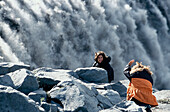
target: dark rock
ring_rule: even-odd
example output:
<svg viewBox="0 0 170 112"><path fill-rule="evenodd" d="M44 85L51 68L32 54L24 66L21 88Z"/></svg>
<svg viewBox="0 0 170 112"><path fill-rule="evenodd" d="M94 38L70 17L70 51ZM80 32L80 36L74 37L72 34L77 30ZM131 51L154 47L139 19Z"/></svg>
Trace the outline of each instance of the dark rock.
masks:
<svg viewBox="0 0 170 112"><path fill-rule="evenodd" d="M28 70L24 69L19 69L21 70L18 70L14 72L8 74L11 78L14 84L14 88L26 94L27 94L38 89L38 85L39 86L35 76Z"/></svg>
<svg viewBox="0 0 170 112"><path fill-rule="evenodd" d="M47 95L45 91L41 88L40 89L32 92L27 95L36 102L38 102L40 105L42 101L46 101Z"/></svg>
<svg viewBox="0 0 170 112"><path fill-rule="evenodd" d="M42 102L41 107L44 108L45 112L60 112L57 105L55 104L51 104L44 102Z"/></svg>
<svg viewBox="0 0 170 112"><path fill-rule="evenodd" d="M30 70L30 66L28 65L16 63L4 62L6 63L0 63L0 75L4 75L8 73L13 72L17 70L25 68L26 69Z"/></svg>
<svg viewBox="0 0 170 112"><path fill-rule="evenodd" d="M42 77L38 76L37 78L39 86L39 88L43 88L45 91L49 91L56 85L61 81L50 78L46 77Z"/></svg>
<svg viewBox="0 0 170 112"><path fill-rule="evenodd" d="M107 83L108 82L108 78L107 71L101 68L94 67L91 67L87 68L79 68L74 71L81 79L89 82L98 83Z"/></svg>
<svg viewBox="0 0 170 112"><path fill-rule="evenodd" d="M37 105L36 104L34 101L24 94L10 87L0 85L0 111L3 112L44 112L44 109Z"/></svg>

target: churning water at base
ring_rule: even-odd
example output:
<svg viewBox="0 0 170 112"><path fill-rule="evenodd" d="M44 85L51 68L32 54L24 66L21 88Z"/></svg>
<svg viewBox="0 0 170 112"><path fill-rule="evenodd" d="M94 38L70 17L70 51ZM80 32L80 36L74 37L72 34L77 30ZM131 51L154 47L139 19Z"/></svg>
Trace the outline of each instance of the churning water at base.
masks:
<svg viewBox="0 0 170 112"><path fill-rule="evenodd" d="M132 59L143 62L143 64L150 65L154 74L155 86L160 89L163 88L170 89L170 47L169 48L170 40L170 0L20 0L0 0L0 15L1 13L0 22L0 55L4 57L3 61L20 62L26 63L34 67L38 67L45 66L55 68L74 69L78 67L88 67L92 65L95 52L102 50L112 57L111 64L115 71L115 80L125 79L123 72L124 66Z"/></svg>

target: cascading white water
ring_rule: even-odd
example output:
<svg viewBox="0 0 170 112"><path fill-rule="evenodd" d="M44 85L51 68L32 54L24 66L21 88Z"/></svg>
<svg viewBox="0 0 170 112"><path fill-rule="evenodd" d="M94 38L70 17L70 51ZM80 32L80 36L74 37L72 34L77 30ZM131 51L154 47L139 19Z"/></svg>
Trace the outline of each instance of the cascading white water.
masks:
<svg viewBox="0 0 170 112"><path fill-rule="evenodd" d="M24 0L20 1L16 0L0 0L0 12L1 16L0 21L0 35L1 37L0 42L6 43L9 49L0 44L1 50L0 55L4 57L4 61L8 61L17 60L17 62L23 62L34 67L38 67L45 66L54 68L75 69L79 67L88 67L92 65L95 52L102 50L112 57L111 64L115 71L115 79L117 80L124 79L123 70L128 61L132 59L143 62L143 64L150 65L154 74L155 86L160 89L170 89L170 87L165 85L170 85L169 78L170 80L170 47L168 47L170 40L170 0L144 0L146 1L138 0ZM4 51L9 50L13 52L9 54Z"/></svg>
<svg viewBox="0 0 170 112"><path fill-rule="evenodd" d="M9 47L7 43L6 44L2 38L0 38L0 47L2 51L2 52L6 57L6 59L7 57L9 61L16 63L20 63L19 59L15 56L16 55L12 53L14 52L12 52L10 47ZM0 57L2 60L3 58L4 57Z"/></svg>

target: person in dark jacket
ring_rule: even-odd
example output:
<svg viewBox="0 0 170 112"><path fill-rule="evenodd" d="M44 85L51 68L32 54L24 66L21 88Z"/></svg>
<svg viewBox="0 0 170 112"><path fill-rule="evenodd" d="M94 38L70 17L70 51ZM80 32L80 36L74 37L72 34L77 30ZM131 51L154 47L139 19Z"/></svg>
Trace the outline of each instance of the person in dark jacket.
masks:
<svg viewBox="0 0 170 112"><path fill-rule="evenodd" d="M141 106L145 106L147 108L145 109L147 112L151 112L150 108L153 107L157 106L158 104L154 95L152 95L152 89L153 81L152 76L151 78L152 72L150 71L150 67L143 65L141 64L143 63L136 62L136 65L131 68L131 66L134 62L134 60L131 60L126 66L124 70L124 73L125 75L130 81L129 85L127 89L127 100L129 100L134 101L137 105Z"/></svg>
<svg viewBox="0 0 170 112"><path fill-rule="evenodd" d="M102 51L98 51L100 52L95 53L95 59L94 57L95 63L94 61L93 67L98 67L102 68L106 70L108 75L108 79L109 83L113 80L114 80L114 71L110 64L108 63L111 61L111 57L110 56L106 56L104 52Z"/></svg>

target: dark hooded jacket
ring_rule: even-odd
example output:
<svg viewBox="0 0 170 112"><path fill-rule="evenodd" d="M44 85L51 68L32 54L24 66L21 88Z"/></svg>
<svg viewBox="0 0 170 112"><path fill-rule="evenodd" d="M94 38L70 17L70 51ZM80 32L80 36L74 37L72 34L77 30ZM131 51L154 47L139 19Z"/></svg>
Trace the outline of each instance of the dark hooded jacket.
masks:
<svg viewBox="0 0 170 112"><path fill-rule="evenodd" d="M109 83L113 80L114 80L114 71L110 64L109 63L111 59L111 57L109 57L105 58L102 62L103 63L99 63L95 61L93 65L93 67L97 67L102 68L106 70L108 75L108 79Z"/></svg>

